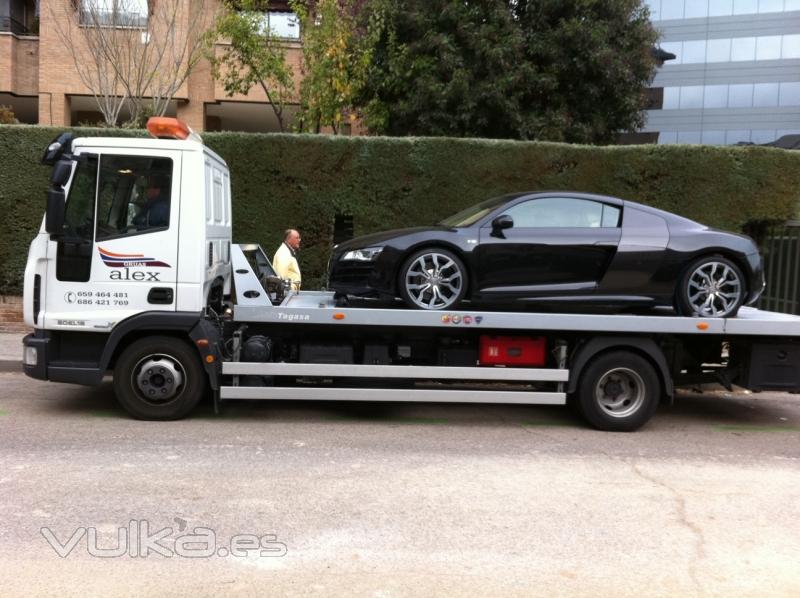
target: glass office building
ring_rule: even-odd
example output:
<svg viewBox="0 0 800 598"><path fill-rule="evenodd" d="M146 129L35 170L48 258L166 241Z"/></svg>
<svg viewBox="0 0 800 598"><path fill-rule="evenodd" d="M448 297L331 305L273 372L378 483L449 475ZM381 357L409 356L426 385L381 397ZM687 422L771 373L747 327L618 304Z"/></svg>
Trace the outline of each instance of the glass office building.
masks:
<svg viewBox="0 0 800 598"><path fill-rule="evenodd" d="M652 85L647 121L640 138L661 143L679 143L732 144L740 142L767 143L787 134L800 134L800 0L646 0L654 24L661 33L660 49L676 56L660 67Z"/></svg>

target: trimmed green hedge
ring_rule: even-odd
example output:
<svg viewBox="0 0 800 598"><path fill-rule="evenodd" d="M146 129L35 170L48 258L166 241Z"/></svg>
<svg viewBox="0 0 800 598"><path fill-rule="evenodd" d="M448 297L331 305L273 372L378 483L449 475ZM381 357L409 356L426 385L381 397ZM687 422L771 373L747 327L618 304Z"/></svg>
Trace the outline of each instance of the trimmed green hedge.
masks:
<svg viewBox="0 0 800 598"><path fill-rule="evenodd" d="M754 147L662 146L658 145L598 147L548 143L439 138L385 138L225 133L206 133L205 142L228 162L232 173L234 241L262 243L270 255L280 242L283 229L299 227L304 241L300 259L306 289L316 287L322 279L331 244L334 216L338 213L352 214L357 235L379 230L431 223L490 196L516 191L555 189L587 191L617 196L653 205L717 227L738 231L747 222L784 220L795 216L800 195L800 152ZM0 126L0 208L4 217L0 225L0 294L20 294L28 244L42 221L49 169L38 164L43 149L60 129L24 126ZM143 135L139 132L98 129L77 129L80 135Z"/></svg>

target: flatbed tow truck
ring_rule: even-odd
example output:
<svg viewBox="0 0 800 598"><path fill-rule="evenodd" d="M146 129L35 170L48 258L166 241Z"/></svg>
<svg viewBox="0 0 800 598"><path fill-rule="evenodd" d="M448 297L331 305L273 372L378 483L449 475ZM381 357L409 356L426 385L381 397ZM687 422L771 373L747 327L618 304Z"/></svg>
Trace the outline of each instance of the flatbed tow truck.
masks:
<svg viewBox="0 0 800 598"><path fill-rule="evenodd" d="M706 319L675 316L671 310L641 314L540 313L463 308L447 312L415 310L389 305L342 306L332 292L296 291L275 275L265 252L258 245L232 244L230 179L227 165L181 122L162 118L147 123L153 139L79 138L64 133L46 149L42 162L53 165L46 214L39 233L31 244L25 275L24 319L35 331L24 339L24 368L29 377L95 386L111 373L116 397L134 418L169 421L187 416L203 397L211 396L216 410L227 400L297 400L464 402L572 406L595 428L612 431L633 431L649 421L661 401L673 401L676 387L711 382L754 390L800 391L800 317L743 307L735 318ZM145 187L154 176L161 182L160 202L168 196L169 218L161 223L149 218Z"/></svg>

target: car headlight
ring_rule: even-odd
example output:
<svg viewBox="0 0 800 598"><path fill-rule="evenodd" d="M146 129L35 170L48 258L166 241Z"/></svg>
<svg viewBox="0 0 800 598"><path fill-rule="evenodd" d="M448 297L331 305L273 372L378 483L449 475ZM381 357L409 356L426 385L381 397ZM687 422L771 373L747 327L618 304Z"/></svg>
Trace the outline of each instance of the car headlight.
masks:
<svg viewBox="0 0 800 598"><path fill-rule="evenodd" d="M346 252L340 259L343 261L356 261L365 262L374 261L382 251L384 247L372 247L368 248L358 249Z"/></svg>

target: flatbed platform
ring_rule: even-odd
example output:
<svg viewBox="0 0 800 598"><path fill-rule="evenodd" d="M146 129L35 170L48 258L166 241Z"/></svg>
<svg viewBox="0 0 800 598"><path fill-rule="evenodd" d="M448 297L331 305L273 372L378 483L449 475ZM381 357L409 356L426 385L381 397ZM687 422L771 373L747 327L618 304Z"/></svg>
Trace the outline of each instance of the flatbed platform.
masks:
<svg viewBox="0 0 800 598"><path fill-rule="evenodd" d="M237 321L334 325L412 327L470 328L504 330L520 330L629 333L718 335L732 336L753 335L800 337L800 316L778 313L743 307L735 318L697 318L676 316L671 310L656 311L646 314L549 313L469 310L429 311L395 308L337 307L330 292L303 291L289 295L280 306L264 305L235 305L234 316Z"/></svg>

